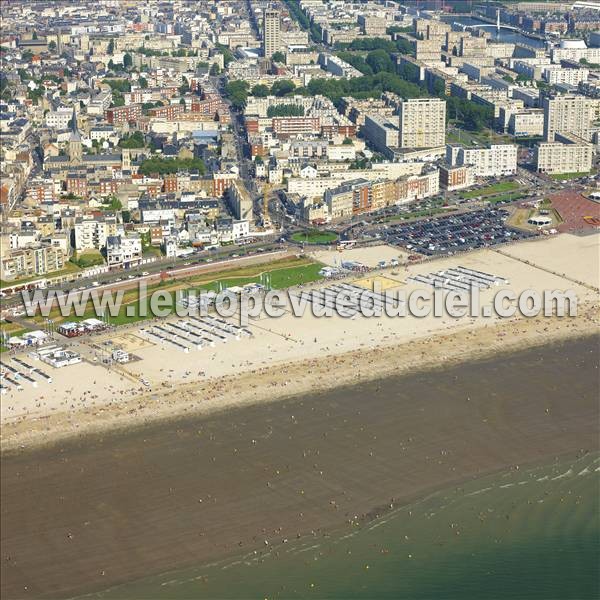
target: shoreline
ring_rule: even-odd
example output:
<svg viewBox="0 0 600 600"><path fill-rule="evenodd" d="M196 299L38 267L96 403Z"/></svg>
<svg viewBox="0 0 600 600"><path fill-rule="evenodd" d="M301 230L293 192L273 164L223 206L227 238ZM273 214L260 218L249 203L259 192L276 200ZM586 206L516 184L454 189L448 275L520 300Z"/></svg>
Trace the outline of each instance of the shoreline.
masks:
<svg viewBox="0 0 600 600"><path fill-rule="evenodd" d="M2 586L5 597L58 598L71 597L248 552L264 552L285 540L311 540L352 522L363 521L383 512L390 503L400 507L438 490L521 465L552 464L556 457L571 456L598 449L596 385L597 338L593 337L498 355L482 361L463 362L426 372L414 372L315 394L169 422L150 428L128 429L122 436L88 437L42 452L24 452L2 457L2 540L7 560L2 560Z"/></svg>
<svg viewBox="0 0 600 600"><path fill-rule="evenodd" d="M29 415L3 420L1 426L0 455L78 440L88 435L120 434L132 429L173 422L188 417L209 416L245 406L282 401L308 393L326 392L337 388L380 379L391 375L432 370L570 339L594 335L600 322L600 309L594 301L580 305L577 317L555 317L513 318L476 326L464 321L453 330L446 329L415 340L326 354L322 358L287 361L271 360L268 366L244 371L240 374L200 379L190 383L163 384L155 389L121 400L119 404L44 415ZM330 377L335 368L336 378Z"/></svg>
<svg viewBox="0 0 600 600"><path fill-rule="evenodd" d="M473 492L465 494L465 488L494 478L498 479L519 473L524 478L535 472L573 463L578 463L594 456L600 461L600 448L585 453L571 451L563 454L520 464L518 470L507 466L497 468L474 477L459 477L454 481L422 490L415 495L402 498L399 503L393 505L385 504L375 508L367 514L361 515L352 523L348 522L324 528L317 536L313 536L313 542L302 539L292 540L291 544L281 541L273 544L263 551L242 553L238 551L201 564L174 568L132 581L116 584L101 590L81 593L69 600L91 600L105 598L112 599L121 590L125 593L140 586L146 586L150 580L155 584L167 585L177 580L185 582L196 581L201 577L207 582L215 569L227 569L244 563L249 570L266 560L277 561L281 552L292 553L310 550L309 545L318 544L322 541L334 540L334 544L349 537L367 532L396 518L402 513L414 510L446 493L461 493L463 500ZM198 575L204 571L207 575ZM294 542L299 544L296 548Z"/></svg>

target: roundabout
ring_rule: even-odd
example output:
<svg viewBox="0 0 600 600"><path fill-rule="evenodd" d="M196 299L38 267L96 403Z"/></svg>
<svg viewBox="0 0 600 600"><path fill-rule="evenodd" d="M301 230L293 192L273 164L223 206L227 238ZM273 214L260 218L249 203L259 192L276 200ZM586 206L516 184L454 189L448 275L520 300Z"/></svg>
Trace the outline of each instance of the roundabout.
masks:
<svg viewBox="0 0 600 600"><path fill-rule="evenodd" d="M338 234L331 231L323 231L315 229L309 230L295 232L290 236L290 240L297 243L306 244L312 244L321 245L330 244L338 240Z"/></svg>

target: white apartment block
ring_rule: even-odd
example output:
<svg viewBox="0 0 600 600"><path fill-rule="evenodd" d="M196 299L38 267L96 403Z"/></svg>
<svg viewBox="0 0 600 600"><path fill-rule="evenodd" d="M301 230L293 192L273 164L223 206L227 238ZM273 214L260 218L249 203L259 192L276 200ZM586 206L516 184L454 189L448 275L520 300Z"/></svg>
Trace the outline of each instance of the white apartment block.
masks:
<svg viewBox="0 0 600 600"><path fill-rule="evenodd" d="M348 63L336 56L332 55L321 55L325 70L337 76L347 78L361 77L363 73Z"/></svg>
<svg viewBox="0 0 600 600"><path fill-rule="evenodd" d="M46 114L45 118L45 122L47 127L57 129L67 129L72 119L73 113L71 108L60 108L56 111L51 111Z"/></svg>
<svg viewBox="0 0 600 600"><path fill-rule="evenodd" d="M540 143L536 150L536 170L540 173L552 174L571 173L589 172L592 168L593 154L593 148L592 144L583 141L572 143L548 142Z"/></svg>
<svg viewBox="0 0 600 600"><path fill-rule="evenodd" d="M544 137L546 141L554 141L555 135L560 134L574 135L588 141L591 135L591 126L594 114L594 100L578 95L564 95L551 98L547 97L543 99L544 119Z"/></svg>
<svg viewBox="0 0 600 600"><path fill-rule="evenodd" d="M11 250L15 250L30 247L37 246L39 243L41 235L39 230L26 230L24 231L19 231L11 232L8 237L9 241L9 246Z"/></svg>
<svg viewBox="0 0 600 600"><path fill-rule="evenodd" d="M502 144L492 145L488 148L466 148L462 146L453 144L447 144L446 160L449 165L456 166L472 165L474 168L474 175L477 177L498 177L512 175L516 173L517 169L517 145L511 144Z"/></svg>
<svg viewBox="0 0 600 600"><path fill-rule="evenodd" d="M98 115L102 116L107 108L109 108L112 101L112 91L109 89L100 91L91 101L87 106L87 110L88 114L92 115Z"/></svg>
<svg viewBox="0 0 600 600"><path fill-rule="evenodd" d="M538 58L532 58L510 59L509 62L509 67L520 75L523 75L531 79L538 80L542 77L542 73L543 69L551 64L551 60L546 57L540 57Z"/></svg>
<svg viewBox="0 0 600 600"><path fill-rule="evenodd" d="M385 152L387 148L399 147L400 143L400 135L399 120L398 116L392 116L388 117L374 113L365 115L365 122L362 129L365 138L371 142L375 149L381 152Z"/></svg>
<svg viewBox="0 0 600 600"><path fill-rule="evenodd" d="M142 259L142 242L139 234L131 234L127 236L122 235L108 236L106 242L106 248L107 262L109 269L120 268L128 269L139 265Z"/></svg>
<svg viewBox="0 0 600 600"><path fill-rule="evenodd" d="M422 148L443 146L445 142L446 120L446 101L435 98L417 98L401 101L399 108L399 146L403 148Z"/></svg>
<svg viewBox="0 0 600 600"><path fill-rule="evenodd" d="M80 251L95 249L99 250L105 246L107 237L117 235L117 225L116 218L112 217L78 217L75 223L75 250Z"/></svg>
<svg viewBox="0 0 600 600"><path fill-rule="evenodd" d="M576 86L581 82L587 81L589 77L589 69L585 68L578 68L574 69L568 68L563 68L558 65L553 65L543 69L543 77L546 82L552 85L559 84L566 84Z"/></svg>
<svg viewBox="0 0 600 600"><path fill-rule="evenodd" d="M233 220L231 224L231 228L233 239L236 240L249 236L250 232L250 222L247 220Z"/></svg>
<svg viewBox="0 0 600 600"><path fill-rule="evenodd" d="M90 139L98 141L104 140L108 140L115 135L115 129L111 126L98 126L90 129Z"/></svg>
<svg viewBox="0 0 600 600"><path fill-rule="evenodd" d="M572 48L554 48L551 54L553 63L559 64L563 60L570 60L578 62L582 59L586 59L589 63L600 63L600 48L580 48L574 47Z"/></svg>
<svg viewBox="0 0 600 600"><path fill-rule="evenodd" d="M508 133L516 137L528 136L542 136L544 131L544 111L541 109L525 109L512 113L509 118L508 123Z"/></svg>

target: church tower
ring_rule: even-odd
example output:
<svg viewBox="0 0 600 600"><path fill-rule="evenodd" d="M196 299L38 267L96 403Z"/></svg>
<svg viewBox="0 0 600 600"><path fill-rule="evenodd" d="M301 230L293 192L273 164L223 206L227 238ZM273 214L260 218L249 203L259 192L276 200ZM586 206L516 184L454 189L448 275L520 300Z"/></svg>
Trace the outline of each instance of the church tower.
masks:
<svg viewBox="0 0 600 600"><path fill-rule="evenodd" d="M130 150L128 149L123 148L122 151L122 170L125 171L129 171L131 168L131 157Z"/></svg>
<svg viewBox="0 0 600 600"><path fill-rule="evenodd" d="M83 155L81 136L78 130L77 121L77 117L75 107L73 107L73 113L71 127L71 133L69 139L69 147L68 151L69 155L70 163L75 165L82 163L82 153Z"/></svg>

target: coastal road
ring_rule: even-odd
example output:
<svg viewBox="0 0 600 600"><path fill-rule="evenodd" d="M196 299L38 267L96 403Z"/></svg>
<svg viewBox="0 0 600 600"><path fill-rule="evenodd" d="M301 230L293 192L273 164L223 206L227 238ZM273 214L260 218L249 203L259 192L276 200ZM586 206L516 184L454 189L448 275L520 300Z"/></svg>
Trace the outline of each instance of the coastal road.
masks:
<svg viewBox="0 0 600 600"><path fill-rule="evenodd" d="M148 285L162 281L166 272L166 277L171 281L207 274L230 270L238 268L260 264L267 264L273 261L292 256L297 254L287 249L224 260L218 262L178 267L165 272L163 271L118 282L110 282L101 285L86 287L85 290L91 290L97 293L108 291L125 291L135 289L143 282ZM19 318L10 317L6 320L18 322ZM66 290L58 289L59 295L64 295ZM80 295L84 290L72 290ZM21 302L21 295L17 296ZM24 325L26 321L21 320Z"/></svg>

